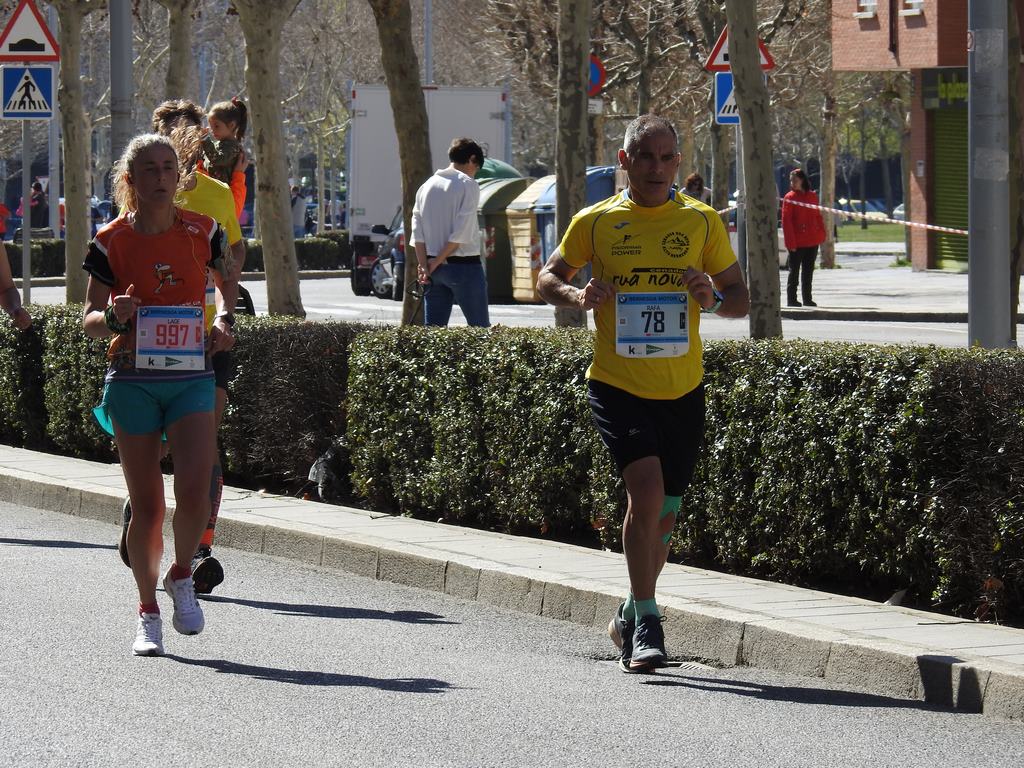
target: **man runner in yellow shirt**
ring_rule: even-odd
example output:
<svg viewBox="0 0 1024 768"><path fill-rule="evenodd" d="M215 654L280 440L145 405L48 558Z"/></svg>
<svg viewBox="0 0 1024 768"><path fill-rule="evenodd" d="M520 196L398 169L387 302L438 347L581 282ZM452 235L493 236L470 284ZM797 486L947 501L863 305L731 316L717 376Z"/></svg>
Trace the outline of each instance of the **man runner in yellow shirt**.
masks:
<svg viewBox="0 0 1024 768"><path fill-rule="evenodd" d="M655 600L656 582L665 563L682 495L691 480L703 437L705 416L702 355L699 327L701 312L736 318L747 315L750 298L723 223L712 208L677 192L673 186L680 162L676 130L668 120L648 113L629 124L618 160L628 177L628 189L579 212L572 220L561 243L542 269L537 286L542 299L553 305L594 310L597 329L593 361L587 372L588 395L595 423L622 475L629 499L623 526L623 543L631 591L609 624L609 634L621 651L620 666L624 671L645 672L664 665L667 659L660 614ZM590 262L594 276L582 290L569 284L575 273Z"/></svg>

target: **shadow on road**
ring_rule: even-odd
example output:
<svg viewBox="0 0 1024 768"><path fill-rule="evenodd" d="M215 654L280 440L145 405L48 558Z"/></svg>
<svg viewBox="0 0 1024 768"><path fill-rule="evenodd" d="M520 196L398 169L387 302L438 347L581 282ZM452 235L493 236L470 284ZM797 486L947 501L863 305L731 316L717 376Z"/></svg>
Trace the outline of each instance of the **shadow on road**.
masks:
<svg viewBox="0 0 1024 768"><path fill-rule="evenodd" d="M84 549L116 549L116 545L112 544L97 544L86 542L62 540L30 539L12 538L0 537L0 544L5 544L51 548Z"/></svg>
<svg viewBox="0 0 1024 768"><path fill-rule="evenodd" d="M229 603L248 607L276 611L279 615L294 616L305 616L322 618L386 620L412 624L457 624L439 615L421 611L387 611L341 606L272 602L230 597L207 595L201 598L212 602Z"/></svg>
<svg viewBox="0 0 1024 768"><path fill-rule="evenodd" d="M909 700L865 693L793 686L779 686L728 679L683 676L660 673L658 679L643 680L642 684L654 686L680 686L708 692L721 692L760 699L805 704L850 707L866 707L912 709L931 711L948 711L946 708L921 701Z"/></svg>
<svg viewBox="0 0 1024 768"><path fill-rule="evenodd" d="M243 675L258 680L313 686L359 686L406 693L439 693L455 689L451 684L441 680L426 678L376 678L364 676L305 670L292 670L243 664L223 660L209 659L191 659L167 653L164 657L186 665L206 667L220 673Z"/></svg>

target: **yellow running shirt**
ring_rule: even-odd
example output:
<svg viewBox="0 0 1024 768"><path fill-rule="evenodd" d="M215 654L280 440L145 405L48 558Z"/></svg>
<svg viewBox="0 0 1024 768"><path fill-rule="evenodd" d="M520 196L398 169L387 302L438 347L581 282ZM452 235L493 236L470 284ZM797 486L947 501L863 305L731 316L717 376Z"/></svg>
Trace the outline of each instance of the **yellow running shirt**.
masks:
<svg viewBox="0 0 1024 768"><path fill-rule="evenodd" d="M655 207L638 206L623 192L579 212L573 218L560 245L561 257L576 270L591 262L595 278L613 284L617 295L594 311L597 330L594 358L586 376L648 399L676 399L695 389L703 379L702 346L699 336L700 305L684 290L683 275L688 266L714 276L736 263L722 219L709 206L676 192L662 205Z"/></svg>
<svg viewBox="0 0 1024 768"><path fill-rule="evenodd" d="M242 235L235 212L234 201L230 188L225 184L204 174L196 172L196 186L190 190L178 192L175 203L183 209L210 216L222 227L226 235L228 245L232 245L242 239Z"/></svg>
<svg viewBox="0 0 1024 768"><path fill-rule="evenodd" d="M243 239L235 211L234 198L230 189L227 185L200 172L195 173L196 184L192 189L178 192L174 202L185 210L206 215L215 220L221 227L225 234L228 246L233 245ZM208 276L205 304L205 316L207 331L212 327L216 315L215 290L212 275Z"/></svg>

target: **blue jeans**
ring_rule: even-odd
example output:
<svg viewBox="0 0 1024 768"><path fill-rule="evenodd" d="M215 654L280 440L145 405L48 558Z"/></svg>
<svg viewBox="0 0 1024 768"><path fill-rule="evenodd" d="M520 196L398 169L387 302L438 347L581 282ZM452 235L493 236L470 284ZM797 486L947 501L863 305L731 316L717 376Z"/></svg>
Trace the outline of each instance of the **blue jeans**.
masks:
<svg viewBox="0 0 1024 768"><path fill-rule="evenodd" d="M432 285L424 297L424 321L427 326L448 326L453 303L458 303L469 325L477 327L490 327L486 276L481 263L445 263L432 273Z"/></svg>
<svg viewBox="0 0 1024 768"><path fill-rule="evenodd" d="M302 239L305 235L305 227L302 225L293 225L293 234L296 239Z"/></svg>

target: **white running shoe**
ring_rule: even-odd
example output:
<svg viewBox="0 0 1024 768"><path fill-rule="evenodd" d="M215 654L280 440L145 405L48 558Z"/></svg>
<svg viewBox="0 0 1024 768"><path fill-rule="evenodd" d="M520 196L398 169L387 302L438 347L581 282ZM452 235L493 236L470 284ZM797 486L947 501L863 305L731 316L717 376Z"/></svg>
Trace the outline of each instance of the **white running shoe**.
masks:
<svg viewBox="0 0 1024 768"><path fill-rule="evenodd" d="M143 613L139 615L136 637L132 647L133 654L137 656L162 656L164 652L162 640L162 621L159 613Z"/></svg>
<svg viewBox="0 0 1024 768"><path fill-rule="evenodd" d="M205 622L202 608L196 598L192 577L178 580L171 580L169 571L163 581L164 590L172 599L174 606L172 624L175 630L181 634L190 635L198 634L203 630Z"/></svg>

